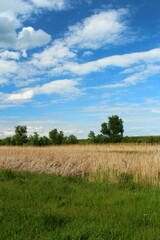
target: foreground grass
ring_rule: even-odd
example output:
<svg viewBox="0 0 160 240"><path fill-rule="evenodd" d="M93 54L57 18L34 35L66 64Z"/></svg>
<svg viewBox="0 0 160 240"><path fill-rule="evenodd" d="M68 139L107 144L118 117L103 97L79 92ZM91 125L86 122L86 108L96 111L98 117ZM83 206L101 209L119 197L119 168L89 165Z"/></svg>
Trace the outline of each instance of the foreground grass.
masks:
<svg viewBox="0 0 160 240"><path fill-rule="evenodd" d="M45 174L41 174L26 172L16 172L9 170L0 170L0 240L29 240L33 239L42 240L160 240L160 188L138 185L131 181L127 181L123 178L118 184L89 182L85 179L79 178L67 177Z"/></svg>

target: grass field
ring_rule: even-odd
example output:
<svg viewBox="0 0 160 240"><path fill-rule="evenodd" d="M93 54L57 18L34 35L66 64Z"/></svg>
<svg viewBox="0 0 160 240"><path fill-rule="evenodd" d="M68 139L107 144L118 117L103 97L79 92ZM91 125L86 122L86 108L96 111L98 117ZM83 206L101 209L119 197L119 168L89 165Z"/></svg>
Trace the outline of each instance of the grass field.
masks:
<svg viewBox="0 0 160 240"><path fill-rule="evenodd" d="M130 182L122 181L116 184L101 182L90 182L84 178L64 177L51 174L44 174L25 172L20 172L8 170L0 170L0 239L3 240L160 240L160 188L137 184L131 181Z"/></svg>
<svg viewBox="0 0 160 240"><path fill-rule="evenodd" d="M143 182L155 185L160 185L160 145L128 144L106 144L104 145L80 145L39 147L0 147L0 169L26 170L33 171L51 173L60 174L66 176L78 176L85 177L87 176L90 181L102 181L104 180L112 182L117 182L122 178L126 179L126 181L133 180L136 182Z"/></svg>

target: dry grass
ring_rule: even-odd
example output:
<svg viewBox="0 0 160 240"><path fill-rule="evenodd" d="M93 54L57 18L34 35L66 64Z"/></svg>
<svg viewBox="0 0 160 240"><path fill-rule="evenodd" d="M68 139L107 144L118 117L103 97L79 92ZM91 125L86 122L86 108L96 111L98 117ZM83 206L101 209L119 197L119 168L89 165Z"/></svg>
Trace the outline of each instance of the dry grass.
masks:
<svg viewBox="0 0 160 240"><path fill-rule="evenodd" d="M160 180L160 145L122 144L110 144L106 145L86 145L82 146L80 145L41 147L0 147L0 168L3 169L3 168L17 170L25 170L61 174L67 176L89 176L90 180L94 180L107 179L115 182L122 173L133 174L135 182L140 182L144 181L153 184L159 184Z"/></svg>

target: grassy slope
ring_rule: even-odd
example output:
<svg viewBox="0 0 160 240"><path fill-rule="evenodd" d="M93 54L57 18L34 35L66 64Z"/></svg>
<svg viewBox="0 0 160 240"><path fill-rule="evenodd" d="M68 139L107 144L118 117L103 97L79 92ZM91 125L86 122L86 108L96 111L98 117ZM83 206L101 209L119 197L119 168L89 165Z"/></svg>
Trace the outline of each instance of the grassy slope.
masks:
<svg viewBox="0 0 160 240"><path fill-rule="evenodd" d="M74 178L68 178L52 175L23 172L13 172L9 170L0 170L0 230L1 240L35 240L103 240L160 240L160 190L152 187L143 186L137 185L131 182L127 183L112 184L108 183L91 183L84 179Z"/></svg>

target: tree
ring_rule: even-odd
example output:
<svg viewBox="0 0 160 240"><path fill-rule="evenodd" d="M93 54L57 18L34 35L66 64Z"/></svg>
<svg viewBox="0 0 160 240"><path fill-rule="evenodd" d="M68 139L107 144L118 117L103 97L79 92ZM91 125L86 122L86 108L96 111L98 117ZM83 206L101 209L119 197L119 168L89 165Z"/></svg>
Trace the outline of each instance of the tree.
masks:
<svg viewBox="0 0 160 240"><path fill-rule="evenodd" d="M101 133L105 136L110 136L110 130L107 123L105 122L101 124Z"/></svg>
<svg viewBox="0 0 160 240"><path fill-rule="evenodd" d="M12 137L7 137L2 140L2 145L11 145L9 146L14 145L15 145Z"/></svg>
<svg viewBox="0 0 160 240"><path fill-rule="evenodd" d="M77 144L78 142L77 137L75 135L71 134L72 135L69 135L65 141L66 144Z"/></svg>
<svg viewBox="0 0 160 240"><path fill-rule="evenodd" d="M14 140L16 145L23 145L23 144L28 142L27 133L27 127L25 126L16 126L15 129L15 135L13 137Z"/></svg>
<svg viewBox="0 0 160 240"><path fill-rule="evenodd" d="M34 132L34 135L29 137L29 144L35 146L39 146L40 145L40 141L39 134L36 132Z"/></svg>
<svg viewBox="0 0 160 240"><path fill-rule="evenodd" d="M64 135L62 131L58 132L57 129L53 129L53 130L49 132L49 136L52 142L52 144L58 145L62 144L62 143L64 139Z"/></svg>
<svg viewBox="0 0 160 240"><path fill-rule="evenodd" d="M40 138L39 143L40 141L40 146L46 146L51 144L51 140L45 136L41 137Z"/></svg>
<svg viewBox="0 0 160 240"><path fill-rule="evenodd" d="M105 123L105 122L101 124L101 132L104 136L108 137L110 142L120 142L122 141L124 129L123 128L123 122L121 118L120 119L118 115L113 115L110 117L108 117L108 123Z"/></svg>
<svg viewBox="0 0 160 240"><path fill-rule="evenodd" d="M94 143L96 138L95 133L92 131L90 131L88 135L88 139L89 138L91 143Z"/></svg>
<svg viewBox="0 0 160 240"><path fill-rule="evenodd" d="M100 134L96 135L96 136L94 140L94 143L104 143L108 142L108 138L105 136L101 134Z"/></svg>

